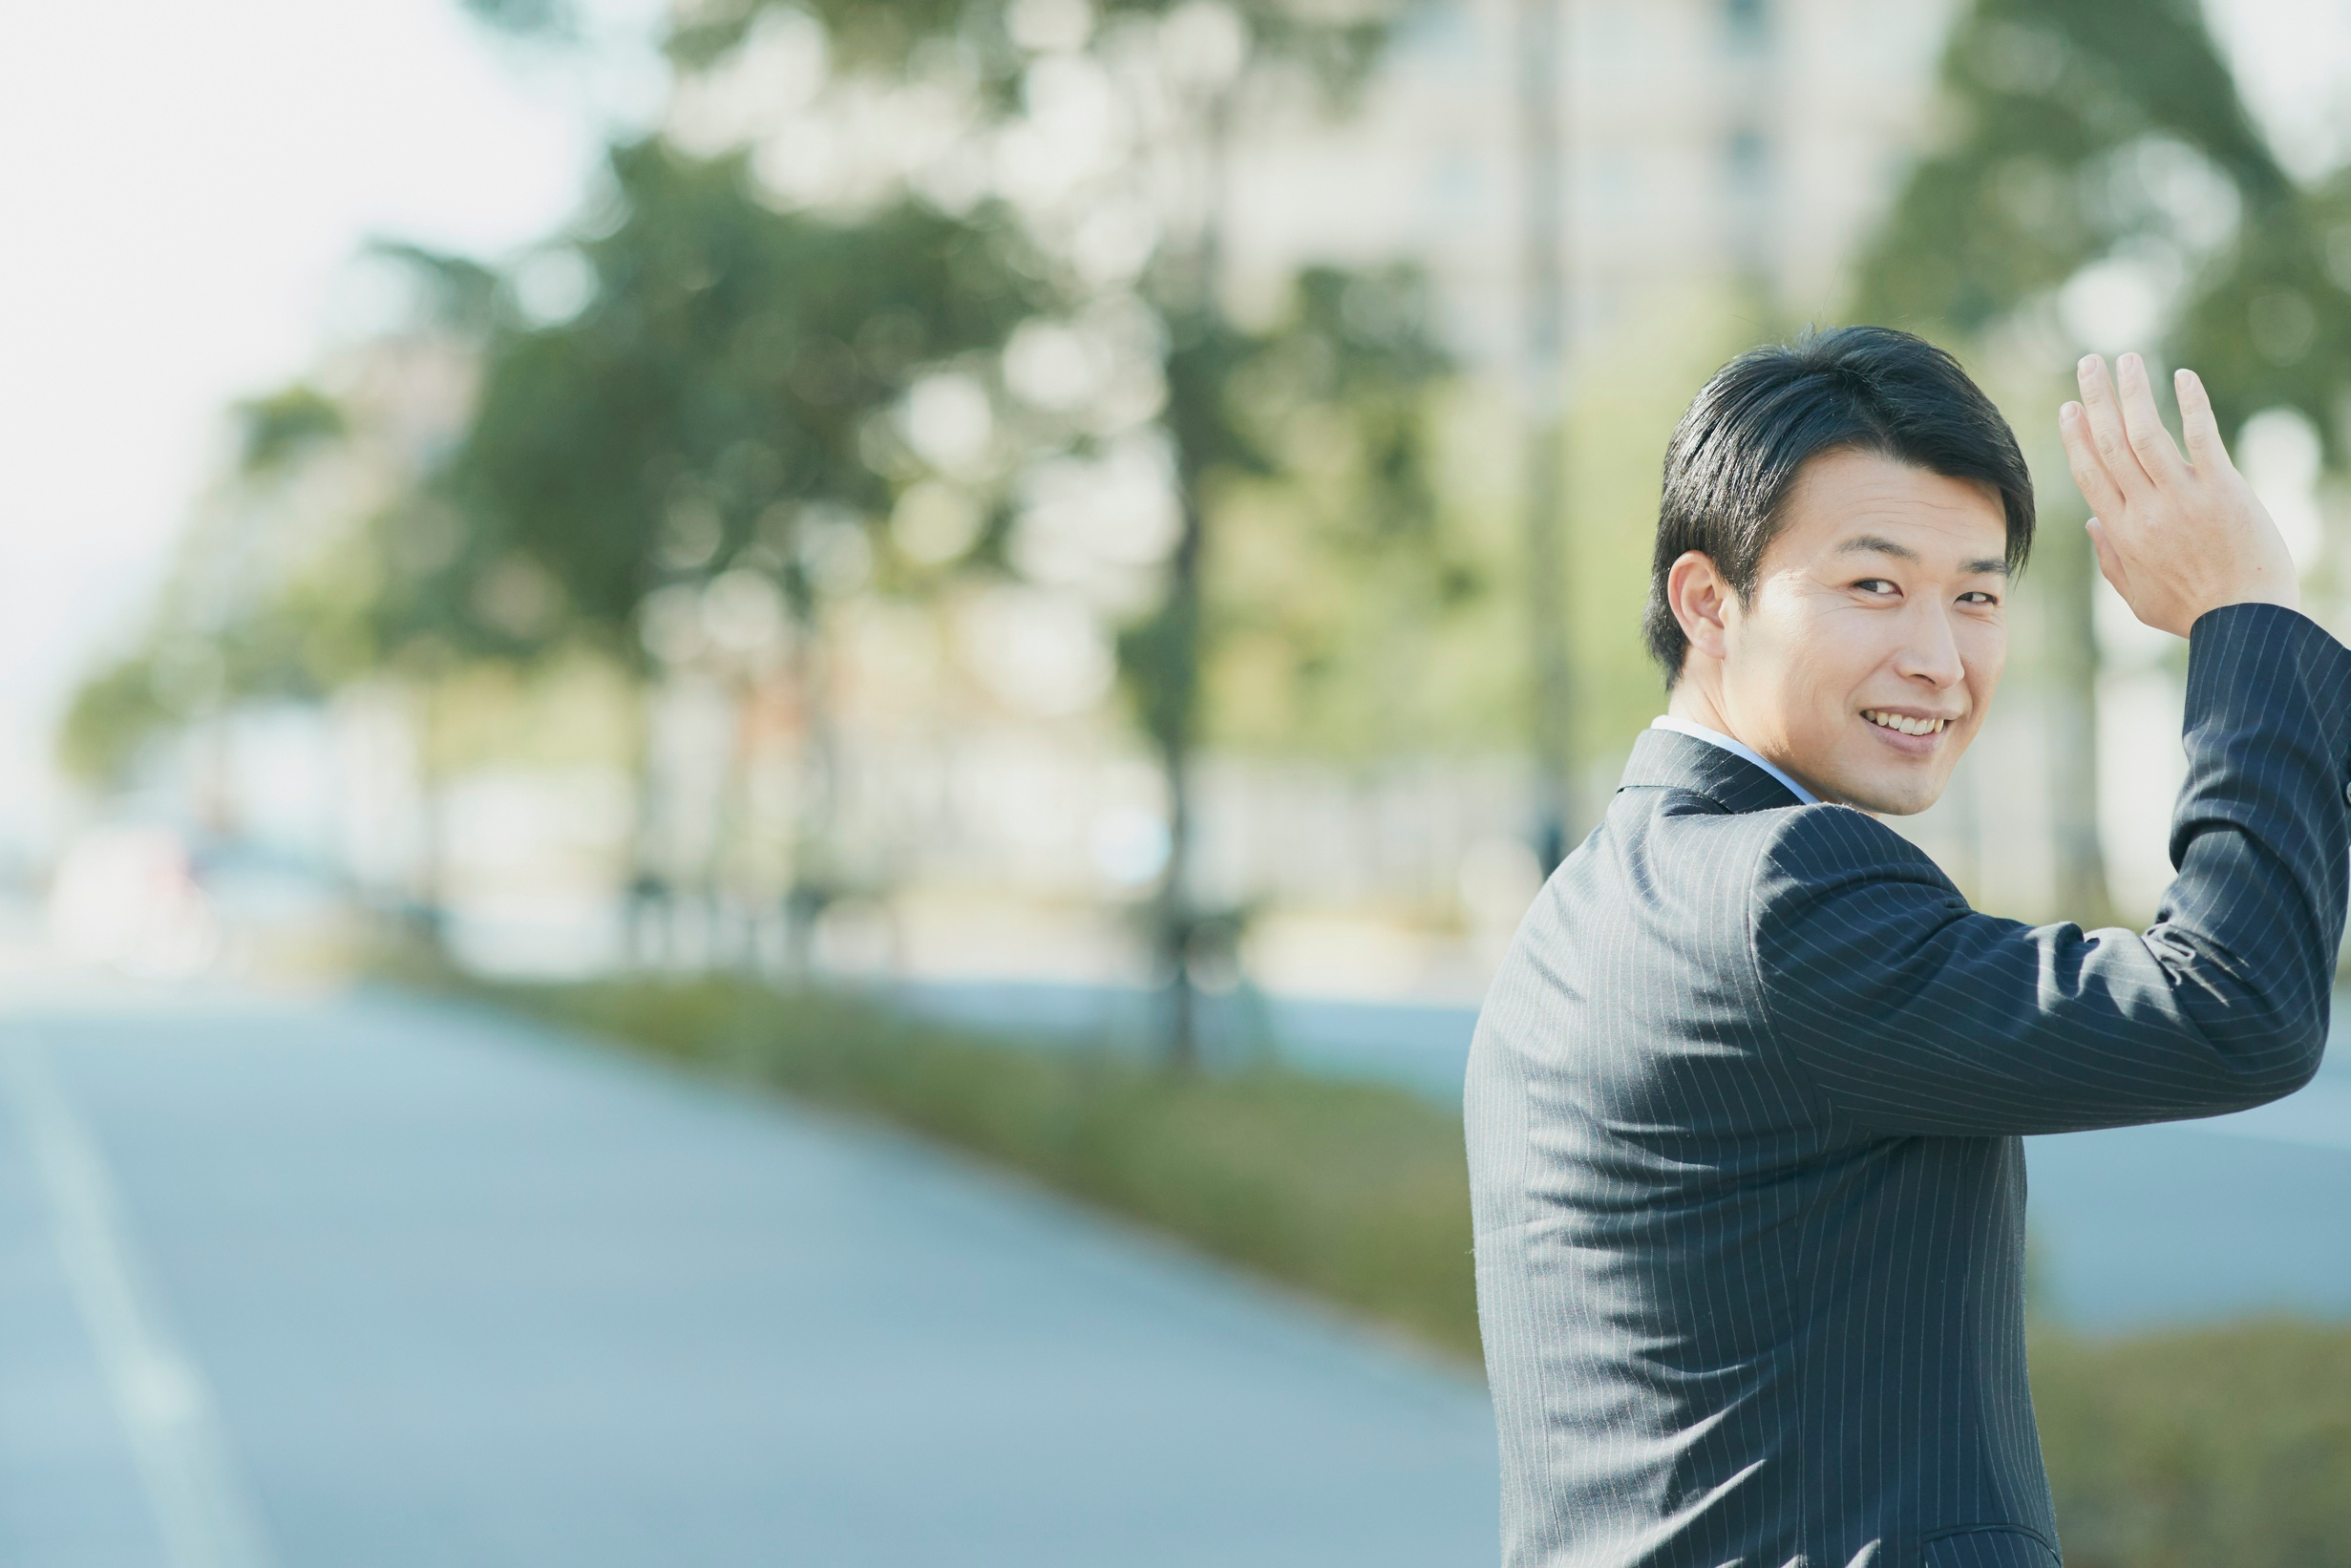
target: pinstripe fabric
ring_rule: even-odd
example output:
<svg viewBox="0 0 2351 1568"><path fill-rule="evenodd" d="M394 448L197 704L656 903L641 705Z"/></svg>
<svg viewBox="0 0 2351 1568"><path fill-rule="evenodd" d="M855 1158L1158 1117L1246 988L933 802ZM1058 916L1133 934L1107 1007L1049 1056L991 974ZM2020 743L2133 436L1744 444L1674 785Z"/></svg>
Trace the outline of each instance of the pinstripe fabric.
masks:
<svg viewBox="0 0 2351 1568"><path fill-rule="evenodd" d="M2024 1164L2019 1134L2219 1113L2279 1097L2318 1066L2346 889L2346 779L2351 777L2351 653L2297 613L2249 604L2208 614L2192 635L2186 742L2191 761L2171 844L2179 877L2148 932L2026 926L1974 913L1929 859L1878 821L1843 806L1803 806L1759 769L1705 742L1660 730L1642 734L1604 822L1557 871L1527 917L1480 1016L1466 1087L1479 1301L1503 1454L1503 1557L1514 1568L2051 1567L2056 1535L2026 1383L2023 1327Z"/></svg>

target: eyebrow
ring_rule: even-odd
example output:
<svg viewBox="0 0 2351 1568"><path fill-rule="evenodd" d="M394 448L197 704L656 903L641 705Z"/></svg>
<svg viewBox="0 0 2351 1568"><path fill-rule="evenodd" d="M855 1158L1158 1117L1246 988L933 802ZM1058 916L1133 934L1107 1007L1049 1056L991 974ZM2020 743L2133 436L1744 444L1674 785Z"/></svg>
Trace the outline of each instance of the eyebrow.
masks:
<svg viewBox="0 0 2351 1568"><path fill-rule="evenodd" d="M1868 553L1881 554L1917 564L1923 560L1915 549L1879 536L1860 535L1847 539L1836 547L1836 554ZM1964 575L1994 574L2007 576L2007 562L2002 558L1982 558L1962 563Z"/></svg>
<svg viewBox="0 0 2351 1568"><path fill-rule="evenodd" d="M1849 538L1836 547L1836 554L1872 553L1881 554L1917 563L1922 559L1917 552L1904 545L1878 536L1862 535Z"/></svg>

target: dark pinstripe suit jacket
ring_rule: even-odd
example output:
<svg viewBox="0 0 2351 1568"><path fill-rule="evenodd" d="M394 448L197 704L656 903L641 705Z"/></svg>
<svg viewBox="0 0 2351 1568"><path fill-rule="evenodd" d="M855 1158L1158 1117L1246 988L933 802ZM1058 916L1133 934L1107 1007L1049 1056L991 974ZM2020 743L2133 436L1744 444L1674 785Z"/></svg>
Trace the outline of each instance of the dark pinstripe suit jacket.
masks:
<svg viewBox="0 0 2351 1568"><path fill-rule="evenodd" d="M2319 1066L2346 895L2346 779L2351 777L2351 654L2306 618L2268 605L2211 612L2192 636L2186 739L2190 764L2171 843L2178 877L2148 932L2023 925L1975 913L1929 858L1874 818L1839 805L1803 806L1761 770L1703 741L1657 730L1642 734L1604 822L1557 870L1526 919L1479 1019L1466 1087L1479 1303L1502 1451L1504 1560L1514 1566L2051 1568L2056 1534L2026 1382L2023 1324L2025 1170L2019 1135L2206 1115L2263 1103L2303 1085Z"/></svg>

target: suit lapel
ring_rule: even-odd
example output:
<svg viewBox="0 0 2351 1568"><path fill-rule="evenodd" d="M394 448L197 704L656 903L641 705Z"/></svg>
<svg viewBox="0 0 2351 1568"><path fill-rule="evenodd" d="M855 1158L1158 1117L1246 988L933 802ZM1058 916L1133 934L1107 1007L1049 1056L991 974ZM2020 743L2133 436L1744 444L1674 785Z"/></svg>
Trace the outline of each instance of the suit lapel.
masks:
<svg viewBox="0 0 2351 1568"><path fill-rule="evenodd" d="M1732 815L1799 805L1798 797L1763 769L1724 749L1676 731L1645 730L1638 736L1619 788L1663 787L1700 795Z"/></svg>

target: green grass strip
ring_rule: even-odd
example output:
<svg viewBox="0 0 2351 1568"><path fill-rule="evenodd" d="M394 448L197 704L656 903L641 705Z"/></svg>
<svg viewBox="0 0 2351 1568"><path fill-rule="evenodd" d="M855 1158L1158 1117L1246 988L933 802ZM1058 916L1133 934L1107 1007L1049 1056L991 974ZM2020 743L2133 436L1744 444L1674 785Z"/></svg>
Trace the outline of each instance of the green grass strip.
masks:
<svg viewBox="0 0 2351 1568"><path fill-rule="evenodd" d="M2036 1411L2051 1477L2068 1568L2351 1568L2351 1326L2272 1319L2098 1342L2046 1333L2034 1340L2032 1365Z"/></svg>

